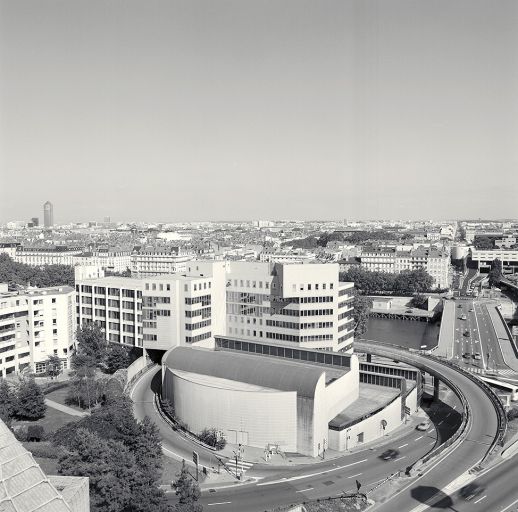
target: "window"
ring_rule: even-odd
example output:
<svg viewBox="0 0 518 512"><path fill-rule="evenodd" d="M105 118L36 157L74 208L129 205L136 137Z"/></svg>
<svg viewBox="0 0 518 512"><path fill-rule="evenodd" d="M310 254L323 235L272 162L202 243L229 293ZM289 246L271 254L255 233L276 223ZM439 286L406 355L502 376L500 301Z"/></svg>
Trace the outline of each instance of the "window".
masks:
<svg viewBox="0 0 518 512"><path fill-rule="evenodd" d="M184 287L184 291L187 292L188 290L188 284L185 284Z"/></svg>
<svg viewBox="0 0 518 512"><path fill-rule="evenodd" d="M169 291L170 291L170 284L166 284L166 290Z"/></svg>
<svg viewBox="0 0 518 512"><path fill-rule="evenodd" d="M308 291L311 291L312 288L310 283L309 285L308 283L307 287Z"/></svg>
<svg viewBox="0 0 518 512"><path fill-rule="evenodd" d="M55 304L56 302L56 298L52 298L52 303Z"/></svg>

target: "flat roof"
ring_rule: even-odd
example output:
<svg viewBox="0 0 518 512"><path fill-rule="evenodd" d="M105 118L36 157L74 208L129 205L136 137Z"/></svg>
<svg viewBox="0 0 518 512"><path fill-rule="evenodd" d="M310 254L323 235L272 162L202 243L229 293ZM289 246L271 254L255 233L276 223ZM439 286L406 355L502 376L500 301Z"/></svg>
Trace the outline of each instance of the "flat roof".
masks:
<svg viewBox="0 0 518 512"><path fill-rule="evenodd" d="M346 374L348 370L343 370L331 367L323 367L303 362L244 353L220 350L214 350L195 347L176 347L166 354L164 362L167 367L171 369L225 379L267 388L285 391L296 391L299 396L313 398L318 380L325 374L326 385Z"/></svg>
<svg viewBox="0 0 518 512"><path fill-rule="evenodd" d="M399 389L382 386L373 385L373 384L360 383L359 388L359 394L358 399L353 402L344 410L329 422L329 426L335 430L342 430L349 425L357 420L375 412L386 405L399 395L401 391Z"/></svg>

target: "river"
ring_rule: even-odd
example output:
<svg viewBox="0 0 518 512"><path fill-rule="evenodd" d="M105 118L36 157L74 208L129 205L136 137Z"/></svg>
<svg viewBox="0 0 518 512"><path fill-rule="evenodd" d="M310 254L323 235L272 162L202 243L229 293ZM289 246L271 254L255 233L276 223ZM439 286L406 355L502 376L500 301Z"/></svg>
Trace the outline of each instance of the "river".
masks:
<svg viewBox="0 0 518 512"><path fill-rule="evenodd" d="M403 320L379 318L369 318L368 323L367 332L362 338L369 340L384 342L409 348L420 349L432 349L437 345L440 325L439 321L431 323L408 321Z"/></svg>

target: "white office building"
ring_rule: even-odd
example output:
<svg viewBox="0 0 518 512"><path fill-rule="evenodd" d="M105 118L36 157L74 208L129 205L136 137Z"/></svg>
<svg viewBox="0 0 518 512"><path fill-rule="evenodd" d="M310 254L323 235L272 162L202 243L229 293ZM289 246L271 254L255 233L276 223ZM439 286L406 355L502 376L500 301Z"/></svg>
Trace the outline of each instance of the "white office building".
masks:
<svg viewBox="0 0 518 512"><path fill-rule="evenodd" d="M236 336L243 339L277 341L298 346L339 351L352 351L354 324L352 316L353 283L343 283L338 280L338 264L275 264L255 262L189 261L185 273L181 274L136 278L104 277L76 279L78 325L96 321L106 330L106 340L149 349L167 350L175 346L198 344L210 346L216 335Z"/></svg>

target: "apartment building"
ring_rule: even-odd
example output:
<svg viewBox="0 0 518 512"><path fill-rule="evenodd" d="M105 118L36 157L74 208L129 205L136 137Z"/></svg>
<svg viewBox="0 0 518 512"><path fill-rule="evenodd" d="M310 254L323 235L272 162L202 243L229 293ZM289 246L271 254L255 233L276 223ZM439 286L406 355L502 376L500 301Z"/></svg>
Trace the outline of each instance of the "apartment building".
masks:
<svg viewBox="0 0 518 512"><path fill-rule="evenodd" d="M61 359L64 368L68 368L74 344L74 291L72 287L32 288L16 292L7 292L7 285L3 285L0 289L0 376L3 377L9 374L18 373L27 368L37 373L42 373L46 371L46 362L49 356L56 355Z"/></svg>
<svg viewBox="0 0 518 512"><path fill-rule="evenodd" d="M416 270L421 268L427 271L433 279L433 287L443 289L449 287L450 255L448 251L432 247L420 246L416 248L407 250L400 250L396 247L380 247L364 249L360 258L362 268L371 271L394 273L398 274L404 271L409 271Z"/></svg>
<svg viewBox="0 0 518 512"><path fill-rule="evenodd" d="M131 254L131 269L132 275L139 276L148 276L180 273L185 272L187 267L186 263L192 259L192 256L181 251L179 247L168 249L144 250Z"/></svg>
<svg viewBox="0 0 518 512"><path fill-rule="evenodd" d="M381 272L396 273L400 271L396 266L397 255L396 248L392 247L365 247L362 251L360 259L361 261L361 265L365 270Z"/></svg>
<svg viewBox="0 0 518 512"><path fill-rule="evenodd" d="M79 247L56 246L54 247L37 247L33 248L27 247L18 247L16 251L12 257L14 261L32 266L55 265L55 264L68 265L72 266L76 264L76 256L80 255L83 251L83 248Z"/></svg>
<svg viewBox="0 0 518 512"><path fill-rule="evenodd" d="M189 261L185 273L135 278L105 277L76 280L78 325L95 321L105 328L107 340L150 349L163 350L182 345L212 345L216 334L255 340L275 340L282 344L340 351L351 351L353 338L352 297L353 283L341 283L338 279L339 264L277 264L254 262Z"/></svg>
<svg viewBox="0 0 518 512"><path fill-rule="evenodd" d="M84 252L74 258L72 264L82 266L88 265L91 266L98 266L111 272L124 272L131 268L132 260L131 251L120 249L113 249L108 250L100 250L92 252Z"/></svg>
<svg viewBox="0 0 518 512"><path fill-rule="evenodd" d="M227 268L226 282L227 335L246 340L267 340L300 347L348 352L352 351L354 324L352 316L353 302L352 290L355 284L339 282L339 264L274 264L258 262L231 262Z"/></svg>

